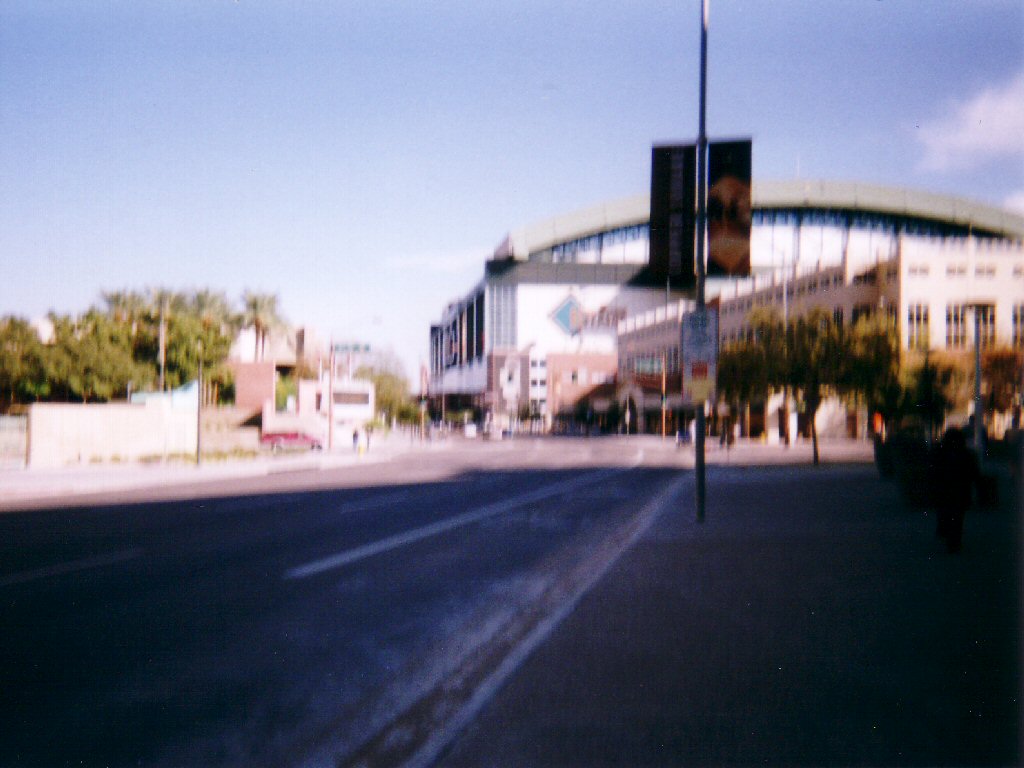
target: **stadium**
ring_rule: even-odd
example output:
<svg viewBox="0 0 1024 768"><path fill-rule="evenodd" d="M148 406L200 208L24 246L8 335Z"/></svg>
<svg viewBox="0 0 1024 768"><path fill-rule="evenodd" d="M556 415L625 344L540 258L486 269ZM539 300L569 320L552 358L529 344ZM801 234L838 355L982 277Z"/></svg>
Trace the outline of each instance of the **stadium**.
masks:
<svg viewBox="0 0 1024 768"><path fill-rule="evenodd" d="M668 284L652 273L649 256L649 197L642 194L546 220L508 234L483 265L483 278L460 298L448 304L430 330L429 398L435 414L461 413L484 424L504 427L525 419L544 429L584 408L605 412L613 402L636 414L635 429L652 428L651 394L639 380L664 366L669 382L669 406L675 424L683 409L679 394L679 317L691 307L692 293ZM1004 209L947 195L858 183L801 180L755 183L752 188L750 278L709 278L705 294L720 307L720 338L726 342L743 336L747 312L762 303L796 315L816 305L828 309L838 321L850 324L866 313L883 311L896 321L903 349L965 350L972 344L974 315L966 310L982 304L983 343L1024 348L1024 217ZM757 428L775 435L771 419L767 407ZM851 430L863 434L863 423Z"/></svg>

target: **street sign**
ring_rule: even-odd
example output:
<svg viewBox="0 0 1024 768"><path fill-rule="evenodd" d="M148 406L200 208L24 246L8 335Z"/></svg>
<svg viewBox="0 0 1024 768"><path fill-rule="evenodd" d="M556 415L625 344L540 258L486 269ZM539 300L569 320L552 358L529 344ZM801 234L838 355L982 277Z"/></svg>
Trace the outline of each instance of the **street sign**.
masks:
<svg viewBox="0 0 1024 768"><path fill-rule="evenodd" d="M718 307L704 307L683 316L681 345L683 369L683 402L692 405L699 405L713 399L717 372L718 346Z"/></svg>

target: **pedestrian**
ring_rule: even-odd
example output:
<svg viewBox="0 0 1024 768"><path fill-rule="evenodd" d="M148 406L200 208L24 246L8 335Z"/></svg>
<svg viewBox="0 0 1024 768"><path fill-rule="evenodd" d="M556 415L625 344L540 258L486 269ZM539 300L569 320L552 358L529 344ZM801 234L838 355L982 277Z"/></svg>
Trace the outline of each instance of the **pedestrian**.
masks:
<svg viewBox="0 0 1024 768"><path fill-rule="evenodd" d="M952 553L960 551L965 513L972 500L972 486L978 485L980 474L978 461L974 453L967 448L963 432L958 429L950 429L945 432L932 457L932 470L934 501L937 518L936 534L946 541L948 551Z"/></svg>
<svg viewBox="0 0 1024 768"><path fill-rule="evenodd" d="M353 448L354 452L357 452L359 447L359 430L353 430L353 434L352 438L353 444Z"/></svg>

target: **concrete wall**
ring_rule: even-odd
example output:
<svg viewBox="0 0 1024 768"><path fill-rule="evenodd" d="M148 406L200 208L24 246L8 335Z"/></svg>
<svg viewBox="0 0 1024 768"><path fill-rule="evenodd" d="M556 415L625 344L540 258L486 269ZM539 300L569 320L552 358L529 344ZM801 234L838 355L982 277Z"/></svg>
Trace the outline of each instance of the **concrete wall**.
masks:
<svg viewBox="0 0 1024 768"><path fill-rule="evenodd" d="M177 454L194 454L196 446L196 414L194 410L172 409L162 402L147 404L33 404L29 410L29 433L28 466L35 468L51 467L107 461L162 457Z"/></svg>

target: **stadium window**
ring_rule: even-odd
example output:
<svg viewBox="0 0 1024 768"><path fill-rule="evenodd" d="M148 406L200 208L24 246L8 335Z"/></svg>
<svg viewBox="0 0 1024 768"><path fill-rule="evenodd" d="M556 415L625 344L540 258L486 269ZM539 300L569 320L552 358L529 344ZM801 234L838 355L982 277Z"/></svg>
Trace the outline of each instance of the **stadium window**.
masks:
<svg viewBox="0 0 1024 768"><path fill-rule="evenodd" d="M980 343L982 348L989 348L993 346L995 342L995 307L992 305L985 305L980 307L975 316L980 325Z"/></svg>
<svg viewBox="0 0 1024 768"><path fill-rule="evenodd" d="M925 304L910 304L908 308L907 326L908 336L908 349L924 350L928 348L930 341L929 316L929 307Z"/></svg>
<svg viewBox="0 0 1024 768"><path fill-rule="evenodd" d="M967 306L962 304L948 304L946 310L946 347L949 349L962 349L966 348L966 320Z"/></svg>
<svg viewBox="0 0 1024 768"><path fill-rule="evenodd" d="M873 311L873 307L869 304L860 304L853 307L851 319L852 324L856 325L859 320L863 317L867 317L871 315Z"/></svg>

